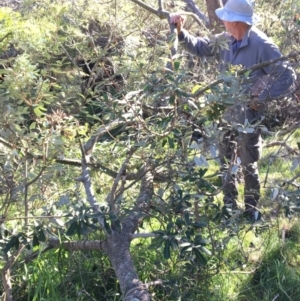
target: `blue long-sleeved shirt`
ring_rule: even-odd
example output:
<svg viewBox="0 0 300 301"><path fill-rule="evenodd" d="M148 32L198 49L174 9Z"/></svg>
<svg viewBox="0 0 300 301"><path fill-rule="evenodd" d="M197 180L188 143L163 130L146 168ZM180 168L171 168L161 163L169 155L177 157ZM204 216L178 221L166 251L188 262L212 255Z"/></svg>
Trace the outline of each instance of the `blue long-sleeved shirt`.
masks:
<svg viewBox="0 0 300 301"><path fill-rule="evenodd" d="M212 44L209 38L201 38L189 34L184 28L178 37L181 44L186 50L195 55L200 57L211 56L216 56L219 62L220 70L224 70L228 64L235 65L241 65L245 68L250 68L257 64L275 59L282 56L277 46L261 31L252 25L247 31L242 41L236 41L235 38L227 33L223 33L215 36L217 38L227 39L228 43L228 47L225 49L221 49L217 52L214 51ZM251 74L252 83L256 82L263 78L265 85L263 86L259 95L259 99L262 100L269 98L274 98L283 95L288 92L290 87L294 84L296 77L294 70L290 67L286 61L280 61L275 64L271 64L253 72Z"/></svg>

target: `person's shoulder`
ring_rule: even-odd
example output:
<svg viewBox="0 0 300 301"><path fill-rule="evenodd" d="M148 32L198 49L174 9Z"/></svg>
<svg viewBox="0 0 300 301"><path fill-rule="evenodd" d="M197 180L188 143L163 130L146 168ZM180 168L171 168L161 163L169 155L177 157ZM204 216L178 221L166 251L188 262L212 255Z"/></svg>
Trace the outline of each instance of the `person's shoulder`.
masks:
<svg viewBox="0 0 300 301"><path fill-rule="evenodd" d="M250 30L249 35L250 39L260 42L261 41L266 42L273 43L272 39L269 37L262 31L256 27L254 26L252 26Z"/></svg>
<svg viewBox="0 0 300 301"><path fill-rule="evenodd" d="M252 26L249 33L249 39L251 42L251 44L255 44L264 45L264 47L271 46L273 49L273 47L278 48L278 47L270 37L269 37L262 31L256 27Z"/></svg>

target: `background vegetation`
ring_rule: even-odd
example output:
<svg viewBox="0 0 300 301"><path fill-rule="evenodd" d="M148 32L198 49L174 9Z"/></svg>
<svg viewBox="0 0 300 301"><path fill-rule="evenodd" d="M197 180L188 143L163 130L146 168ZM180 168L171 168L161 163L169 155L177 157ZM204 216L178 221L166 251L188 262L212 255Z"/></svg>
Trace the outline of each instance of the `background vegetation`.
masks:
<svg viewBox="0 0 300 301"><path fill-rule="evenodd" d="M140 283L153 300L242 300L284 301L300 299L300 261L299 246L300 228L297 215L300 207L299 184L300 138L299 119L278 114L286 103L291 104L292 97L274 103L270 127L263 126L265 146L260 166L263 195L260 206L264 221L250 225L242 216L243 198L239 199L240 212L232 216L223 206L220 190L219 168L216 147L220 136L219 117L223 109L237 100L240 79L235 69L220 75L213 60L200 60L189 55L179 48L175 56L171 55L176 36L171 35L166 15L160 18L134 1L41 0L19 2L9 1L0 8L0 103L0 197L2 294L3 300L127 300L130 289L119 276L115 262L121 255L107 243L120 233L127 238L126 222L133 219L138 224L130 234L130 244L123 243L130 251ZM255 1L255 9L260 18L257 26L274 39L285 56L299 49L300 1ZM210 35L210 31L188 17L186 28L198 35ZM164 8L168 13L186 9L185 1L165 1ZM205 15L208 9L203 1L195 1ZM160 3L150 0L145 2L156 11ZM289 61L298 72L297 55ZM222 41L215 40L215 48L223 47ZM217 80L220 84L199 91ZM89 247L88 242L96 242L97 248ZM87 242L81 250L77 242ZM222 30L217 23L215 31Z"/></svg>

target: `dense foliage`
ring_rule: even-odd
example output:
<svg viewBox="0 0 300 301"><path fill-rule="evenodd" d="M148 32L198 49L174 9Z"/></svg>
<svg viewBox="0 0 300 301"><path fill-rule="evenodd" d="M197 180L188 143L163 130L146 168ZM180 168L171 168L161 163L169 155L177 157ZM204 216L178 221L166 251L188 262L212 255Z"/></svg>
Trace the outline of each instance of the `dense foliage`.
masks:
<svg viewBox="0 0 300 301"><path fill-rule="evenodd" d="M294 119L272 126L272 133L263 125L270 146L261 163L265 185L261 208L265 215L265 223L250 226L241 216L231 216L221 202L217 144L222 131L218 122L223 109L237 100L240 88L239 70L233 69L220 75L213 60L198 60L180 49L174 57L170 56L176 36L171 35L166 16L161 19L133 1L100 1L26 0L14 10L8 6L0 7L0 103L0 152L1 264L4 294L11 290L14 300L124 300L131 289L125 289L116 262L122 259L107 241L124 238L124 247L130 249L139 279L154 300L228 300L221 273L254 269L252 282L255 287L265 277L274 279L277 270L291 276L295 284L300 279L289 267L299 268L299 260L290 255L300 243L294 239L299 228L287 225L282 229L291 234L290 248L278 249L277 231L281 229L280 219L283 212L291 221L299 207L299 132L299 121ZM256 1L256 10L261 18L258 25L279 44L283 53L287 54L299 48L300 1ZM270 300L280 293L278 300L295 300L300 297L300 291L283 289L280 277L280 291L254 292L252 298ZM208 35L209 31L189 18L186 26L196 34ZM166 1L164 9L171 12L184 9L184 1ZM258 255L259 259L250 258L259 249L252 245L256 238L261 249L272 247L273 253ZM249 300L242 290L230 300ZM276 267L265 272L270 258L276 260ZM217 39L214 44L216 51L225 44ZM146 3L156 10L159 5L155 0ZM282 130L280 141L271 134ZM252 131L246 126L236 125L241 131ZM289 256L286 267L280 253ZM299 69L297 60L291 59L294 69ZM89 242L97 242L97 248L88 247ZM76 242L87 243L81 249ZM244 286L250 279L243 279Z"/></svg>

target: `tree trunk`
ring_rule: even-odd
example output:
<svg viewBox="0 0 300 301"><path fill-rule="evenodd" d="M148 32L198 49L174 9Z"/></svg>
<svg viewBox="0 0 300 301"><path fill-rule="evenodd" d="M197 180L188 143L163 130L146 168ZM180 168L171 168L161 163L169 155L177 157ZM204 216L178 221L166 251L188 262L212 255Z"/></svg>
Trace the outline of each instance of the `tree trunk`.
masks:
<svg viewBox="0 0 300 301"><path fill-rule="evenodd" d="M122 230L118 231L114 231L112 235L108 237L106 241L103 245L103 248L110 260L115 271L117 278L119 281L121 290L123 294L123 301L150 301L151 299L147 286L140 281L136 272L130 252L130 247L131 235L137 227L137 221L133 219L128 219L121 224L123 225Z"/></svg>
<svg viewBox="0 0 300 301"><path fill-rule="evenodd" d="M210 28L214 31L217 32L222 31L218 28L223 27L223 23L222 22L217 16L215 12L216 9L223 6L222 1L220 0L206 0L207 11L209 19Z"/></svg>

